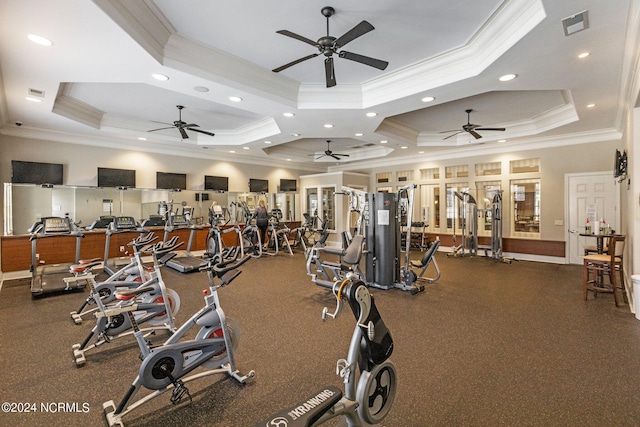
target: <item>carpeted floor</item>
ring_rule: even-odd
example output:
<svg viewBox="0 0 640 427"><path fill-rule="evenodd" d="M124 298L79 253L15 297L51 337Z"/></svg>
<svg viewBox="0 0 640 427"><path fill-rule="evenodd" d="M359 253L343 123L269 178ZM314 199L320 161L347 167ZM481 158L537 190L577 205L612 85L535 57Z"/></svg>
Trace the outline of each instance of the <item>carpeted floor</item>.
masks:
<svg viewBox="0 0 640 427"><path fill-rule="evenodd" d="M392 359L397 367L399 385L395 405L383 425L391 427L462 426L640 426L640 324L625 306L616 309L610 294L582 301L581 267L517 261L510 265L483 258L447 258L441 253L436 256L442 271L441 279L416 296L398 290L384 291L372 289L379 309L396 342ZM172 407L166 394L134 411L124 421L131 426L183 425L217 427L249 427L328 385L342 386L335 372L335 361L346 356L354 320L347 310L338 320L323 323L320 317L323 306L335 307L330 292L312 284L306 274L302 253L250 260L242 267L243 273L228 287L219 292L226 315L236 321L243 330L235 361L242 372L257 371L245 387L228 378L210 377L188 383L194 401ZM2 374L1 401L35 404L36 413L0 413L0 426L105 426L102 403L110 399L119 403L139 369L138 348L132 339L119 339L87 355L87 365L76 369L70 346L83 340L93 324L74 325L69 315L86 298L87 292L31 299L28 280L5 281L0 292L0 370ZM165 283L180 294L181 307L176 316L179 325L203 305L201 291L207 285L204 273L183 274L164 268ZM60 402L77 411L43 412L41 405Z"/></svg>

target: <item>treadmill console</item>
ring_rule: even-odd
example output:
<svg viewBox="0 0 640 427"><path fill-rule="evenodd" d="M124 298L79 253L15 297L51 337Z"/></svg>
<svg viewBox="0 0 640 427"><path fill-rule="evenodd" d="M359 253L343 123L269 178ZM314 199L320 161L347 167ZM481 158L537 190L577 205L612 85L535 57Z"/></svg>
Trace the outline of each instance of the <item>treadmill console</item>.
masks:
<svg viewBox="0 0 640 427"><path fill-rule="evenodd" d="M137 222L133 217L127 216L116 216L113 220L112 225L113 229L118 230L122 230L133 229L137 227Z"/></svg>
<svg viewBox="0 0 640 427"><path fill-rule="evenodd" d="M43 219L43 227L42 232L46 234L71 234L71 226L69 218L48 217Z"/></svg>
<svg viewBox="0 0 640 427"><path fill-rule="evenodd" d="M185 216L180 214L174 214L172 218L172 225L175 226L188 226L189 222Z"/></svg>

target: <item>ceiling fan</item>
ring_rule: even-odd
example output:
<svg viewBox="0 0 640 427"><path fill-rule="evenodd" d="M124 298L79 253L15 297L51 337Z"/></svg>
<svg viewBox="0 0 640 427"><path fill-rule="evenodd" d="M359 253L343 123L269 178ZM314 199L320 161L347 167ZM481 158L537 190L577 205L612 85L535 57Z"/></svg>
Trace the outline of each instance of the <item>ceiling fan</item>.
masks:
<svg viewBox="0 0 640 427"><path fill-rule="evenodd" d="M332 87L336 85L336 80L334 71L333 54L337 53L340 58L344 58L350 60L383 70L388 66L388 62L354 53L345 51L337 51L341 48L353 40L375 29L369 22L363 20L358 24L339 38L329 35L329 18L335 14L335 8L327 6L320 11L327 20L327 35L320 38L316 41L307 38L287 30L279 30L277 33L293 38L311 45L318 49L320 53L316 53L303 57L272 70L274 72L279 72L283 70L299 63L315 57L321 54L325 55L325 67L326 87Z"/></svg>
<svg viewBox="0 0 640 427"><path fill-rule="evenodd" d="M179 113L179 119L172 124L163 122L154 121L152 122L166 124L171 126L155 129L150 130L147 132L153 132L167 129L176 128L178 129L181 135L182 139L188 139L189 137L186 130L197 132L212 136L216 135L213 133L197 129L194 129L194 127L199 127L199 125L194 123L188 124L182 120L181 115L181 111L185 107L181 105L177 105Z"/></svg>
<svg viewBox="0 0 640 427"><path fill-rule="evenodd" d="M331 157L335 159L336 160L341 160L341 157L349 157L349 154L345 154L333 153L333 152L330 148L330 140L327 140L327 150L324 151L324 153L314 158L317 160L324 157ZM317 154L311 154L311 156L315 156Z"/></svg>
<svg viewBox="0 0 640 427"><path fill-rule="evenodd" d="M444 138L445 140L461 133L464 132L470 133L475 139L479 139L483 137L475 131L505 131L505 128L498 128L480 127L483 125L471 124L470 121L470 113L474 110L470 109L465 110L468 116L468 120L467 124L463 125L461 130L451 130L439 132L440 133L456 132Z"/></svg>

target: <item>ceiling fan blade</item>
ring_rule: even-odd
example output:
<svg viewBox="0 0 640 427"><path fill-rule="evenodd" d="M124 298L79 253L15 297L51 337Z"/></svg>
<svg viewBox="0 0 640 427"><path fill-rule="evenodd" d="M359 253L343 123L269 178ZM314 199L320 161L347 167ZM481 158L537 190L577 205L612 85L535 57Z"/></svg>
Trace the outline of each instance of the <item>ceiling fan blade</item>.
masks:
<svg viewBox="0 0 640 427"><path fill-rule="evenodd" d="M191 123L193 124L186 124L179 126L185 128L195 127L199 127L199 125L197 124Z"/></svg>
<svg viewBox="0 0 640 427"><path fill-rule="evenodd" d="M334 45L337 47L342 47L351 41L371 31L375 28L373 25L368 22L363 20L358 24L346 33L334 41Z"/></svg>
<svg viewBox="0 0 640 427"><path fill-rule="evenodd" d="M189 137L184 128L180 127L177 129L179 130L182 137L182 139L188 139Z"/></svg>
<svg viewBox="0 0 640 427"><path fill-rule="evenodd" d="M443 140L445 140L457 135L463 132L464 131L458 131L444 138Z"/></svg>
<svg viewBox="0 0 640 427"><path fill-rule="evenodd" d="M381 70L385 70L388 65L388 62L354 53L345 51L342 51L338 53L340 57L367 65Z"/></svg>
<svg viewBox="0 0 640 427"><path fill-rule="evenodd" d="M459 132L457 133L463 132L458 129L454 129L454 130L441 131L437 133L442 133L457 132Z"/></svg>
<svg viewBox="0 0 640 427"><path fill-rule="evenodd" d="M325 66L326 86L327 88L335 86L337 83L335 77L335 72L334 68L333 59L332 57L329 57L325 59Z"/></svg>
<svg viewBox="0 0 640 427"><path fill-rule="evenodd" d="M326 156L327 155L323 154L317 157L315 157L315 160L317 160L321 158Z"/></svg>
<svg viewBox="0 0 640 427"><path fill-rule="evenodd" d="M316 47L319 46L317 42L287 30L280 30L275 32L298 40Z"/></svg>
<svg viewBox="0 0 640 427"><path fill-rule="evenodd" d="M211 136L215 136L215 133L205 131L197 129L193 129L193 128L186 127L186 129L192 131L204 134Z"/></svg>
<svg viewBox="0 0 640 427"><path fill-rule="evenodd" d="M505 128L495 128L477 127L479 128L475 128L475 130L488 131L504 131L507 129Z"/></svg>
<svg viewBox="0 0 640 427"><path fill-rule="evenodd" d="M479 139L483 137L482 136L473 130L471 130L467 133L470 133L475 139Z"/></svg>
<svg viewBox="0 0 640 427"><path fill-rule="evenodd" d="M169 127L160 128L156 129L149 130L146 132L151 132L163 130L169 129L173 129L174 127L175 126L171 126Z"/></svg>
<svg viewBox="0 0 640 427"><path fill-rule="evenodd" d="M150 122L162 124L169 125L174 125L171 123L164 122L158 121L150 120Z"/></svg>
<svg viewBox="0 0 640 427"><path fill-rule="evenodd" d="M277 73L283 70L299 63L305 61L314 57L318 56L320 54L312 54L301 58L274 69L272 71Z"/></svg>
<svg viewBox="0 0 640 427"><path fill-rule="evenodd" d="M336 160L341 160L339 159L341 158L336 155L333 154L329 156L333 158Z"/></svg>

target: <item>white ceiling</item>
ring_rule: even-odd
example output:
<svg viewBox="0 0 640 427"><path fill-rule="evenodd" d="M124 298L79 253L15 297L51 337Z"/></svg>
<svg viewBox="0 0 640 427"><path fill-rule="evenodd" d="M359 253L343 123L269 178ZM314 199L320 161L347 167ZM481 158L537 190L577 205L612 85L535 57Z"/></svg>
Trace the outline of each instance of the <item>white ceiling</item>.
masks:
<svg viewBox="0 0 640 427"><path fill-rule="evenodd" d="M335 2L336 14L329 19L330 34L338 38L364 19L376 28L349 43L344 50L390 62L384 71L334 55L337 87L325 88L323 54L276 73L270 70L318 51L313 46L275 32L285 29L315 41L326 34L326 18L320 13L327 0L247 0L240 2L215 2L207 0L1 0L0 5L0 134L244 162L277 164L308 170L362 170L379 165L507 150L620 138L625 110L635 102L634 81L638 58L638 0L462 0ZM177 129L148 133L178 119L177 105L184 105L183 120L217 136L189 132L190 139L182 140ZM470 122L485 127L506 127L506 132L478 131L484 137L477 140L467 133L444 139L467 122L466 109L473 109ZM561 20L584 11L588 12L589 28L565 37ZM330 139L332 151L351 155L337 164L333 159L314 155L325 150ZM55 43L48 48L28 41L27 33L42 35ZM25 101L30 89L44 92L41 104ZM151 77L152 72L166 74L170 80L161 83ZM500 83L497 77L513 72L518 78ZM576 55L587 50L592 55L582 60ZM230 102L229 96L241 96L242 102ZM436 97L431 103L421 102L424 96Z"/></svg>

